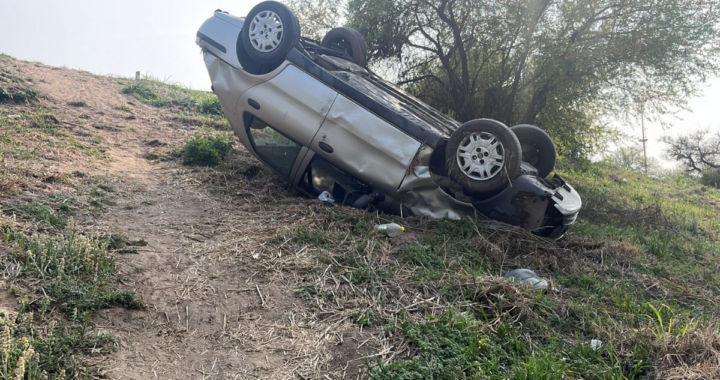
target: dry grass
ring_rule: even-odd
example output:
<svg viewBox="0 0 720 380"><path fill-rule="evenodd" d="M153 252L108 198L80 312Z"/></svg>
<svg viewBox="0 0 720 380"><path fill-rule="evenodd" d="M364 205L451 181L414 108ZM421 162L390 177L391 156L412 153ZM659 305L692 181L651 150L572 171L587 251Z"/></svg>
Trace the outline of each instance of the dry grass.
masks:
<svg viewBox="0 0 720 380"><path fill-rule="evenodd" d="M121 352L99 364L106 376L137 378L366 378L385 366L401 365L415 358L427 365L444 362L428 353L409 332L414 328L445 323L448 315L461 314L489 348L506 353L502 339L510 339L529 354L509 355L512 370L526 369L543 360L553 368L567 364L557 357L564 356L589 368L585 374L574 367L561 373L567 378L629 378L633 371L650 378L717 378L718 341L716 324L693 314L701 307L717 315L716 290L703 276L685 280L659 275L646 247L632 240L602 239L571 235L559 242L551 242L514 227L484 220L434 221L421 218L398 218L342 207L326 207L316 200L299 197L278 177L242 149L234 149L231 159L214 168L190 168L180 164L176 151L203 125L225 130L226 125L212 118L147 106L122 94L117 81L86 75L81 83L95 95L88 99L80 90L67 94L48 85L81 74L35 66L36 75L46 76L37 86L47 94L39 114L17 120L9 118L27 111L27 104L0 108L4 120L22 124L26 147L46 140L58 144L70 137L85 145L107 145L107 160L57 145L31 158L4 154L0 187L14 193L0 200L7 221L17 204L33 202L57 211L63 201L49 199L52 193L70 193L69 210L81 230L120 233L149 243L130 252L116 251L125 287L137 290L148 308L142 311L104 310L95 319L102 329L118 333ZM637 226L664 234L679 229L665 208L641 202L612 203L607 199L588 208L597 222L617 220L627 229ZM531 268L552 284L544 294L500 278L506 271L521 267ZM683 333L660 334L648 305L670 304L675 312L669 317L679 325L700 322ZM373 233L372 225L391 220L403 223L408 232L392 240ZM0 250L6 276L17 275L19 264ZM33 231L38 224L16 212L18 228ZM603 340L605 349L596 354L586 346L594 338ZM688 256L687 263L703 263L694 256ZM87 364L97 365L99 360L85 358ZM15 132L9 130L2 136L15 138ZM123 127L96 129L93 125ZM514 377L507 371L495 377ZM541 372L525 378L542 378Z"/></svg>

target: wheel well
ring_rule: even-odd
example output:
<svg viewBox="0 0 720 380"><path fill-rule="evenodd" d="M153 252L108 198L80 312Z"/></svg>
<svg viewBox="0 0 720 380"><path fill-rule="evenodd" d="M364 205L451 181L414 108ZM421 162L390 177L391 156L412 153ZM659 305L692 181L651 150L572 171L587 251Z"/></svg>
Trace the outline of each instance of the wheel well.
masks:
<svg viewBox="0 0 720 380"><path fill-rule="evenodd" d="M447 139L442 139L434 149L430 157L429 164L430 171L434 174L441 176L447 176L446 164L446 148L448 141Z"/></svg>

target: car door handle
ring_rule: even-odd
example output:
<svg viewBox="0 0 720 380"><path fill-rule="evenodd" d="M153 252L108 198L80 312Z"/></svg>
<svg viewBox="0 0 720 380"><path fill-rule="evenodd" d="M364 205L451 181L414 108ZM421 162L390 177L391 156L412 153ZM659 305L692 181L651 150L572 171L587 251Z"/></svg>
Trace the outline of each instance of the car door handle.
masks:
<svg viewBox="0 0 720 380"><path fill-rule="evenodd" d="M321 149L327 153L332 154L334 151L334 149L328 144L324 142L319 142L318 144L320 148Z"/></svg>

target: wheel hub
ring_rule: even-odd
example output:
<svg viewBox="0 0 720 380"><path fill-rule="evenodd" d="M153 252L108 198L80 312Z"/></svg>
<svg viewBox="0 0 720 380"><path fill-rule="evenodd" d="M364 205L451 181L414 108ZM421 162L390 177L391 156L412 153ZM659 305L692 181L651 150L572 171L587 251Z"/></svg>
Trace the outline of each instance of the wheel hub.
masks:
<svg viewBox="0 0 720 380"><path fill-rule="evenodd" d="M260 52L268 53L276 49L281 43L283 36L283 23L279 16L274 11L261 11L251 21L249 29L249 39L254 49Z"/></svg>
<svg viewBox="0 0 720 380"><path fill-rule="evenodd" d="M457 150L457 160L460 170L469 178L482 181L491 179L498 175L503 167L505 158L503 144L493 135L486 132L475 132L466 136L462 141Z"/></svg>

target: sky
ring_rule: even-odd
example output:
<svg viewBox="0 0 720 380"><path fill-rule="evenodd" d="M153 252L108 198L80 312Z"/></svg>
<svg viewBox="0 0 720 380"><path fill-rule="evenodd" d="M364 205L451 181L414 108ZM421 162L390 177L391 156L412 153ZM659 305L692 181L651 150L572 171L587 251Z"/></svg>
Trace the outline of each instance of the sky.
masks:
<svg viewBox="0 0 720 380"><path fill-rule="evenodd" d="M198 89L209 90L210 82L200 51L194 40L199 26L218 9L243 17L259 0L114 0L0 0L0 52L28 61L37 61L50 65L86 70L94 73L133 77L136 71L167 81ZM659 124L646 123L649 155L662 157L662 144L657 142L664 133L675 134L702 128L720 131L720 120L715 112L720 106L720 78L713 78L703 88L704 96L688 100L691 112L679 112L679 118L668 117L664 119L675 126L668 131L663 131ZM623 125L625 131L640 138L640 119L633 125Z"/></svg>

